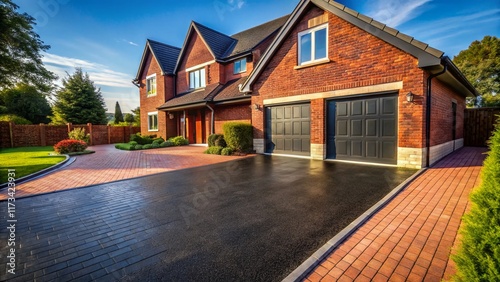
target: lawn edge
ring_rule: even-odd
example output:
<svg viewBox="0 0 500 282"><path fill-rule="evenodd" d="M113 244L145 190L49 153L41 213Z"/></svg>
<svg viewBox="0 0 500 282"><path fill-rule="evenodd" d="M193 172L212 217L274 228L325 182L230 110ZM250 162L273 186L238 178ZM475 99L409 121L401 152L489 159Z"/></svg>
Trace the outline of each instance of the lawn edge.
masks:
<svg viewBox="0 0 500 282"><path fill-rule="evenodd" d="M292 272L281 281L301 281L325 259L330 255L332 251L336 248L366 222L391 201L412 182L427 170L427 167L419 170L400 184L374 205L357 218L346 227L338 233L314 253Z"/></svg>
<svg viewBox="0 0 500 282"><path fill-rule="evenodd" d="M22 177L17 179L15 179L15 185L20 184L48 174L66 165L68 165L74 162L75 158L68 155L60 155L65 157L65 160L62 161L50 167L41 170L36 172ZM8 187L9 183L3 183L1 184L0 185L0 190L4 189L4 188Z"/></svg>

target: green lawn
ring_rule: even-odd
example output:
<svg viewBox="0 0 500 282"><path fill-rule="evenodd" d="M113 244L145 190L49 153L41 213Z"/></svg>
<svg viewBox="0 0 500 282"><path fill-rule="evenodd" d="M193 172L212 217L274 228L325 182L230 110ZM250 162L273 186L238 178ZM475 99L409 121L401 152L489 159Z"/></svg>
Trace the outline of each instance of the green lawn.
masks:
<svg viewBox="0 0 500 282"><path fill-rule="evenodd" d="M50 153L54 153L53 147L49 146L45 147L28 147L14 148L0 149L0 184L7 182L7 178L8 170L14 169L15 171L16 179L33 173L54 165L66 159L64 156L49 156Z"/></svg>

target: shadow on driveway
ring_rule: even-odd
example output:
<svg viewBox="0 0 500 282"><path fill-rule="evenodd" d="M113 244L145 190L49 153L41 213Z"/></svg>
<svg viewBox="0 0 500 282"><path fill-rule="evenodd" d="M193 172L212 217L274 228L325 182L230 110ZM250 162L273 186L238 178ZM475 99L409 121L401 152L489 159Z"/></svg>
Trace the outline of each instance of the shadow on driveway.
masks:
<svg viewBox="0 0 500 282"><path fill-rule="evenodd" d="M46 280L96 279L192 281L279 281L285 277L332 237L416 171L409 169L317 161L281 157L257 156L230 162L183 170L18 200L16 204L16 239L20 248L16 249L17 267L15 276L2 274L2 278L32 279L36 277ZM6 221L7 205L4 201L0 209L2 220ZM0 240L6 242L7 234L2 232ZM6 258L2 255L1 262L5 263Z"/></svg>

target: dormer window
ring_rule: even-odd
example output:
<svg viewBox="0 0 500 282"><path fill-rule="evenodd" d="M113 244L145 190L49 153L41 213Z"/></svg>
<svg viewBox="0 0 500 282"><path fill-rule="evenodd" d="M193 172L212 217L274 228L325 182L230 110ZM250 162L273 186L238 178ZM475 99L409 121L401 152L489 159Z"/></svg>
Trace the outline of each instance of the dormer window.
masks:
<svg viewBox="0 0 500 282"><path fill-rule="evenodd" d="M154 75L147 76L146 81L147 96L156 96L156 74L152 74Z"/></svg>
<svg viewBox="0 0 500 282"><path fill-rule="evenodd" d="M245 58L239 60L234 62L234 74L237 74L246 72L247 69L246 68L247 59Z"/></svg>
<svg viewBox="0 0 500 282"><path fill-rule="evenodd" d="M190 89L196 89L205 87L206 85L205 68L203 68L189 72L189 85Z"/></svg>

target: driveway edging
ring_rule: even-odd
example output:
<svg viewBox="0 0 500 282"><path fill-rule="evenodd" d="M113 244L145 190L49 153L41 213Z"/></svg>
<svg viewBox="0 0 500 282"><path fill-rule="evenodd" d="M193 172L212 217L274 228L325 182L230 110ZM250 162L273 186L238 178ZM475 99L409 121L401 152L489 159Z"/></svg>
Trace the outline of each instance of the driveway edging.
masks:
<svg viewBox="0 0 500 282"><path fill-rule="evenodd" d="M424 168L418 171L395 188L383 198L336 235L314 253L290 274L282 280L287 282L296 281L301 281L326 258L337 247L367 221L380 210L391 201L412 182L424 172L428 169Z"/></svg>
<svg viewBox="0 0 500 282"><path fill-rule="evenodd" d="M62 155L66 157L66 159L50 167L41 170L36 172L17 179L15 181L16 184L21 184L21 183L33 180L39 177L41 177L53 172L68 165L69 165L75 161L75 158L68 155ZM5 188L8 187L8 183L2 183L4 184L0 184L0 190Z"/></svg>

